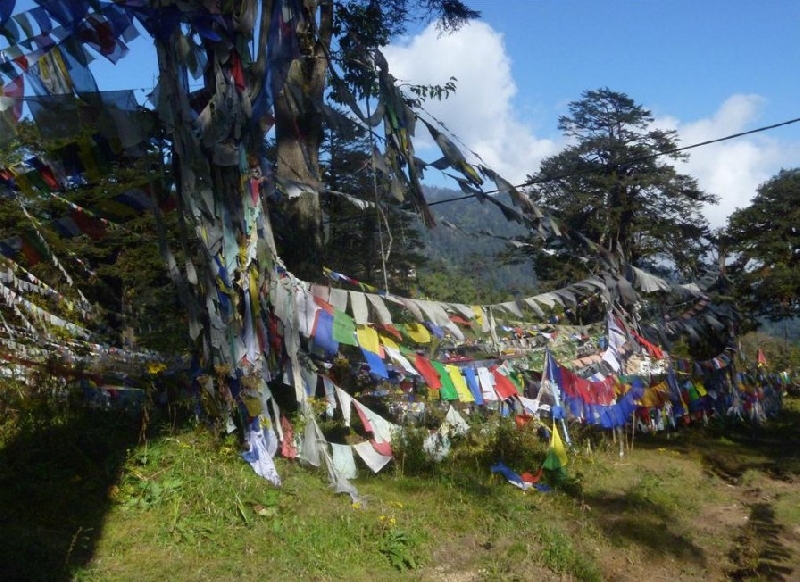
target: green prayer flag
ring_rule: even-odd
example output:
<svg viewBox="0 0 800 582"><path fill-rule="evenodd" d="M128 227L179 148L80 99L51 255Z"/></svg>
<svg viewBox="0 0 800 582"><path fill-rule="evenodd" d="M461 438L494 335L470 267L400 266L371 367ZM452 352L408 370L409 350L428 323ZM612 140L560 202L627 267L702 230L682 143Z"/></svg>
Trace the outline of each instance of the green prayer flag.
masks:
<svg viewBox="0 0 800 582"><path fill-rule="evenodd" d="M355 336L356 326L353 318L344 312L334 309L334 316L332 334L334 340L342 344L354 346L359 346Z"/></svg>
<svg viewBox="0 0 800 582"><path fill-rule="evenodd" d="M440 363L435 361L431 361L431 364L434 368L439 376L441 381L440 396L442 400L458 400L458 393L446 368Z"/></svg>

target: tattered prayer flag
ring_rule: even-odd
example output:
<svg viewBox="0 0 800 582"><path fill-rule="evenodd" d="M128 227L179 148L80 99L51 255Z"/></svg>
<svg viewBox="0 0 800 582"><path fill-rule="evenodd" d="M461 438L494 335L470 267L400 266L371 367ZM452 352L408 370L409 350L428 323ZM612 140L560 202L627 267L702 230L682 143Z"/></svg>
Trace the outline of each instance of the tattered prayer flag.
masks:
<svg viewBox="0 0 800 582"><path fill-rule="evenodd" d="M353 346L358 346L355 335L356 329L354 320L347 314L335 308L334 312L333 329L333 339L340 343Z"/></svg>
<svg viewBox="0 0 800 582"><path fill-rule="evenodd" d="M354 445L353 448L360 457L374 473L378 472L387 464L391 461L392 457L384 455L378 452L368 440Z"/></svg>
<svg viewBox="0 0 800 582"><path fill-rule="evenodd" d="M352 401L362 422L365 430L373 433L375 441L379 443L390 442L394 433L400 428L388 421L383 417L359 402L358 400L353 399Z"/></svg>
<svg viewBox="0 0 800 582"><path fill-rule="evenodd" d="M354 459L352 446L343 444L331 443L332 452L332 462L334 471L339 475L347 479L353 479L357 478L357 470Z"/></svg>
<svg viewBox="0 0 800 582"><path fill-rule="evenodd" d="M345 426L350 428L351 406L353 400L350 394L346 392L337 386L334 386L336 394L339 400L341 410Z"/></svg>

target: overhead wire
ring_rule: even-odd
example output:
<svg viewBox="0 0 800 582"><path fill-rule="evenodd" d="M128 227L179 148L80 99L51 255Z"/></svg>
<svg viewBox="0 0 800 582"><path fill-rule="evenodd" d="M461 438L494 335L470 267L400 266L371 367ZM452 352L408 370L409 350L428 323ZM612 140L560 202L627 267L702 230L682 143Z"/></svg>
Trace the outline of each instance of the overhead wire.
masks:
<svg viewBox="0 0 800 582"><path fill-rule="evenodd" d="M651 154L631 158L620 163L624 164L638 162L705 146L727 141L748 135L759 133L800 122L800 116L789 120L760 127L749 131L739 132L715 139L707 140L689 145L667 149ZM591 170L577 172L570 172L547 178L531 179L514 186L516 188L523 188L536 184L542 184L589 173ZM448 198L428 203L429 206L475 198L477 194L468 194L463 196ZM487 195L501 192L495 189L481 192Z"/></svg>

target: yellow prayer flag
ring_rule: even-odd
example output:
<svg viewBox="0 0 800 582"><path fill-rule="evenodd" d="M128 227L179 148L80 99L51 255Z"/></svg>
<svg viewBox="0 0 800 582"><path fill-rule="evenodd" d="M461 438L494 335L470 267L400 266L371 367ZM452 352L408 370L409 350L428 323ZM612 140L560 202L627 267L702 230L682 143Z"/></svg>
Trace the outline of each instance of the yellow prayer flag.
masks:
<svg viewBox="0 0 800 582"><path fill-rule="evenodd" d="M379 334L380 342L386 347L400 351L400 346L393 339L388 336L384 334Z"/></svg>
<svg viewBox="0 0 800 582"><path fill-rule="evenodd" d="M372 328L366 325L361 324L357 326L356 336L360 347L368 351L382 356L382 351L377 332Z"/></svg>
<svg viewBox="0 0 800 582"><path fill-rule="evenodd" d="M418 343L430 343L431 339L429 331L421 323L410 323L405 325L405 331L409 338L410 338Z"/></svg>
<svg viewBox="0 0 800 582"><path fill-rule="evenodd" d="M484 321L482 308L479 306L474 306L470 306L470 307L475 315L475 321L479 326L483 326Z"/></svg>
<svg viewBox="0 0 800 582"><path fill-rule="evenodd" d="M475 401L474 397L469 389L463 376L459 368L454 365L444 365L445 368L452 381L458 395L459 401L464 402L473 402Z"/></svg>
<svg viewBox="0 0 800 582"><path fill-rule="evenodd" d="M562 467L567 465L568 460L566 450L560 437L557 426L554 421L552 427L550 447L557 457Z"/></svg>

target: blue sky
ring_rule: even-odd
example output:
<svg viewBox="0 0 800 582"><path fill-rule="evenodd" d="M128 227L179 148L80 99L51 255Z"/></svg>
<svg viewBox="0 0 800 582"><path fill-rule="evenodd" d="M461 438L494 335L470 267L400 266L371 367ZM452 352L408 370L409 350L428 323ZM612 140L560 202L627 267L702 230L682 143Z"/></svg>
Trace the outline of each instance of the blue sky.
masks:
<svg viewBox="0 0 800 582"><path fill-rule="evenodd" d="M444 102L429 102L426 109L449 127L467 148L512 182L521 182L538 168L541 158L557 153L566 144L557 129L557 119L583 91L605 87L625 93L653 113L659 126L677 130L683 146L800 117L800 0L465 0L470 6L483 12L483 18L453 35L441 36L431 27L421 28L385 49L392 73L399 79L422 83L443 83L452 75L458 79L458 93ZM748 205L758 186L783 168L800 167L800 125L796 124L691 151L691 159L679 169L696 177L704 189L721 197L721 205L704 210L712 225L719 227L734 208ZM151 42L142 37L131 44L131 53L115 67L99 57L92 67L102 89L152 88L156 61ZM422 158L433 159L439 155L421 138L418 147ZM20 0L16 12L32 7L32 1ZM433 184L454 186L434 177Z"/></svg>
<svg viewBox="0 0 800 582"><path fill-rule="evenodd" d="M471 0L467 4L483 12L483 18L455 35L440 38L430 27L395 43L387 52L394 76L419 82L444 82L451 74L459 79L457 95L444 103L429 103L428 108L495 169L517 183L536 170L542 157L556 153L565 145L557 129L558 116L567 113L567 103L579 99L583 91L605 87L624 93L652 112L659 126L677 130L683 146L800 117L800 3L795 0L668 0ZM719 196L722 203L704 210L712 226L720 226L735 208L748 205L758 186L784 168L800 166L800 123L691 151L690 161L679 168L698 179L702 188Z"/></svg>

